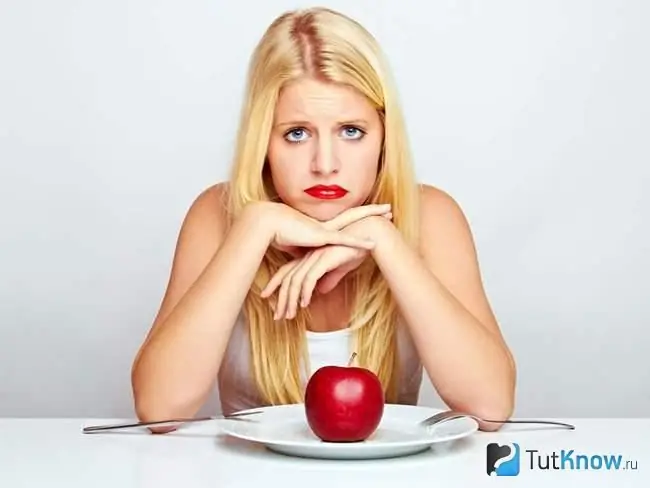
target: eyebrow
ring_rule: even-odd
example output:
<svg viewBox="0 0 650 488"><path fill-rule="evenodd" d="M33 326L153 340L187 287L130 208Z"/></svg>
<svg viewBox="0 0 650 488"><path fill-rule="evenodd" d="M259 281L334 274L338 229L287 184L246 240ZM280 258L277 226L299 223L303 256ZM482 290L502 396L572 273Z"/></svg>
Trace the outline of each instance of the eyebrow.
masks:
<svg viewBox="0 0 650 488"><path fill-rule="evenodd" d="M310 125L310 122L305 120L289 120L291 121L286 121L275 124L276 127L303 126ZM345 120L337 121L337 125L345 126L346 125L366 125L364 126L370 125L368 121L364 119L351 119Z"/></svg>

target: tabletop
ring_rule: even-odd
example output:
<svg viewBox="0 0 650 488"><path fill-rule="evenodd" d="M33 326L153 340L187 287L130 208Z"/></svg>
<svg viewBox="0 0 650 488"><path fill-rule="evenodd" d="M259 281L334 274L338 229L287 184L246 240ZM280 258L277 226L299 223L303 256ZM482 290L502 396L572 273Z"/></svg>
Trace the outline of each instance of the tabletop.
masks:
<svg viewBox="0 0 650 488"><path fill-rule="evenodd" d="M552 483L554 488L582 486L650 486L650 419L560 419L575 424L576 430L520 425L507 425L497 432L477 432L470 437L434 447L426 452L407 457L381 460L343 461L295 458L272 452L261 446L226 436L221 432L218 421L189 425L178 431L162 435L152 435L145 429L96 434L81 434L82 426L117 422L121 419L16 419L0 418L0 487L15 488L61 487L126 488L144 487L161 488L220 488L262 486L269 487L352 487L356 488L460 486L506 486L514 482L527 487L545 487ZM491 443L518 443L520 450L520 470L517 476L499 476L497 480L487 474L487 446ZM578 455L589 462L588 470L575 464Z"/></svg>

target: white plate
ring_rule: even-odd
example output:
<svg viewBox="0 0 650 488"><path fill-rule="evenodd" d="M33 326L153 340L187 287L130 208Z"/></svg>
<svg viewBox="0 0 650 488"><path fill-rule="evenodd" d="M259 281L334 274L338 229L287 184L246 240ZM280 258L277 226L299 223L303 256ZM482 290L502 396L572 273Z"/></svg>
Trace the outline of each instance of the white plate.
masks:
<svg viewBox="0 0 650 488"><path fill-rule="evenodd" d="M324 442L314 435L307 422L303 403L252 409L264 412L250 417L250 421L231 421L223 422L222 430L231 436L262 444L272 451L299 457L330 459L376 459L403 456L418 453L428 449L436 443L447 442L469 436L478 430L478 423L470 418L463 418L447 422L430 431L417 426L418 422L440 411L429 407L386 404L383 417L378 428L370 438L362 442L348 443L336 443Z"/></svg>

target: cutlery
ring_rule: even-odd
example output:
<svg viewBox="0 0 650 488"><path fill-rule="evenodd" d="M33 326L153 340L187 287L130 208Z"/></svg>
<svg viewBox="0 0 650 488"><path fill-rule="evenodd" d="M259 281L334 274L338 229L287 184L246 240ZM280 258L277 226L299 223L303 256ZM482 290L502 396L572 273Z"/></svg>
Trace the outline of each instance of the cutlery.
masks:
<svg viewBox="0 0 650 488"><path fill-rule="evenodd" d="M124 429L151 426L160 426L180 424L202 422L217 420L248 420L247 417L251 415L262 413L261 411L247 411L245 412L235 413L227 415L211 416L192 418L185 418L169 419L157 421L139 422L126 423L103 425L87 426L83 428L83 433L103 432L107 431Z"/></svg>
<svg viewBox="0 0 650 488"><path fill-rule="evenodd" d="M421 421L419 425L427 428L432 427L451 420L465 417L472 418L477 421L489 423L527 424L539 424L560 426L572 430L576 427L568 423L545 420L516 420L512 419L504 420L491 420L483 419L474 415L456 411L448 410L436 414Z"/></svg>

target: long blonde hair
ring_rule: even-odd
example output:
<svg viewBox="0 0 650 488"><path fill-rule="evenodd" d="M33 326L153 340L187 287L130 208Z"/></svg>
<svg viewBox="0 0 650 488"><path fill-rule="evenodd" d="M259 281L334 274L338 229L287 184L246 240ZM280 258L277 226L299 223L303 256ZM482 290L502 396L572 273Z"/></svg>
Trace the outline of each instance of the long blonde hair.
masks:
<svg viewBox="0 0 650 488"><path fill-rule="evenodd" d="M354 20L328 8L312 8L284 13L271 24L254 51L248 73L247 90L242 110L229 189L229 213L234 220L246 205L252 202L274 200L274 192L266 171L266 154L277 100L284 83L307 76L354 87L374 105L384 124L384 142L377 181L366 203L392 203L393 223L411 246L417 243L419 197L410 158L402 114L386 63L373 36ZM304 334L310 317L308 308L299 308L295 319L274 323L272 311L267 300L259 296L269 279L288 259L287 255L269 247L242 308L249 325L251 359L255 380L262 399L269 404L301 403L304 399L300 367L309 367ZM396 331L397 308L390 290L373 260L369 259L347 279L352 285L353 304L351 321L357 364L375 372L383 385L387 402L396 402L398 369Z"/></svg>

